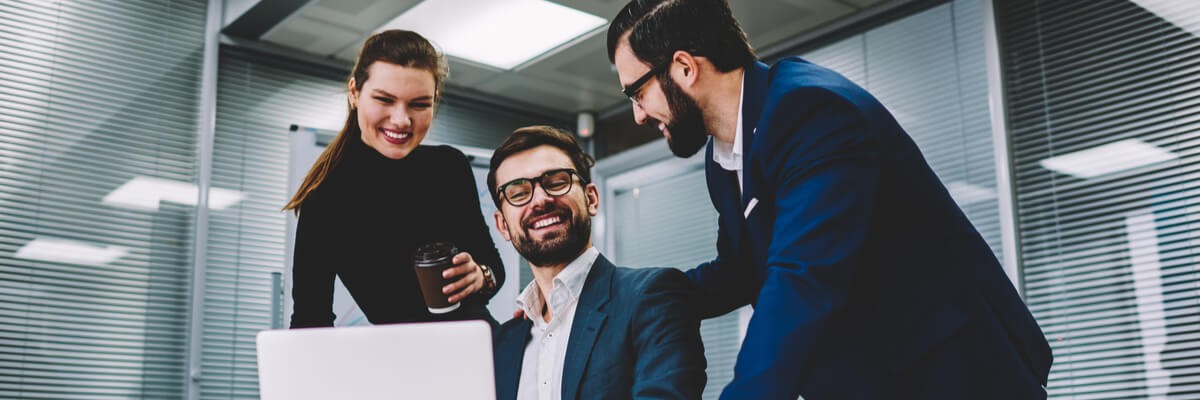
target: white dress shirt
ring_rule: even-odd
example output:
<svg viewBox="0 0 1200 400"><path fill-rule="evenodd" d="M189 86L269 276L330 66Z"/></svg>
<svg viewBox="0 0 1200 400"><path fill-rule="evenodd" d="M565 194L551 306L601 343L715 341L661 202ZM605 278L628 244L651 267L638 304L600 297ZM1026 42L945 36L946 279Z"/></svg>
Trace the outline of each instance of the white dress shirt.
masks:
<svg viewBox="0 0 1200 400"><path fill-rule="evenodd" d="M735 172L738 179L738 189L740 194L743 189L743 164L742 160L743 146L743 116L742 109L744 98L744 75L739 96L738 110L734 142L731 144L727 144L714 138L713 160L720 165L722 169Z"/></svg>
<svg viewBox="0 0 1200 400"><path fill-rule="evenodd" d="M517 307L523 310L532 322L530 342L526 345L519 382L517 400L558 400L562 398L562 376L567 346L577 304L588 274L599 254L595 247L591 247L566 266L553 280L548 303L553 319L548 323L544 321L542 310L547 302L543 299L536 280L529 283L516 300Z"/></svg>

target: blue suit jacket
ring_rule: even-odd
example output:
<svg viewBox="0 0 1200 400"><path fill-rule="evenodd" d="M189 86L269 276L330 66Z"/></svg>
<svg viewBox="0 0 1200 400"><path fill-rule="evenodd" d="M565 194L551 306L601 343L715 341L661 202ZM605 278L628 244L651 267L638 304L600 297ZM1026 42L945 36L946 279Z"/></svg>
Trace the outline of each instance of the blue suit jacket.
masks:
<svg viewBox="0 0 1200 400"><path fill-rule="evenodd" d="M596 260L586 279L576 310L563 367L562 399L621 399L644 398L667 399L699 399L706 381L706 363L699 331L699 321L691 307L693 290L683 273L675 269L657 268L635 269L615 267L601 255ZM525 348L530 339L531 320L515 319L503 324L494 334L494 344L497 399L516 399Z"/></svg>
<svg viewBox="0 0 1200 400"><path fill-rule="evenodd" d="M706 155L706 177L712 202L719 213L718 258L687 272L701 290L701 315L707 319L750 303L756 307L736 363L734 380L724 390L722 399L772 399L877 398L1018 399L1042 397L1052 357L1046 340L991 251L929 167L916 146L884 107L864 90L834 72L793 57L769 67L759 62L746 68L743 103L743 194L739 194L736 175L713 163L711 142Z"/></svg>

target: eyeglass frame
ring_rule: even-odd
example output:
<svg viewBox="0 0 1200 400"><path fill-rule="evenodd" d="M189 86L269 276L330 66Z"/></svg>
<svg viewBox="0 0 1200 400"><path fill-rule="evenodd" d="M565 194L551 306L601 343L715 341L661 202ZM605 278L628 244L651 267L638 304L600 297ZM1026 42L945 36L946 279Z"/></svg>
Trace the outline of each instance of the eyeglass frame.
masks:
<svg viewBox="0 0 1200 400"><path fill-rule="evenodd" d="M652 68L628 86L622 88L622 94L626 96L634 105L640 105L637 98L640 94L640 89L647 84L650 79L656 76L673 63L673 59L667 59Z"/></svg>
<svg viewBox="0 0 1200 400"><path fill-rule="evenodd" d="M513 207L521 207L530 203L534 197L533 193L539 186L549 196L556 198L570 193L570 189L574 186L574 179L567 185L567 189L561 193L554 194L547 190L543 184L543 180L556 173L567 172L577 178L578 176L581 186L590 183L573 168L560 168L546 171L536 177L526 178L519 178L513 179L497 187L497 194ZM518 204L513 201L506 193L506 188L519 182L517 181L529 181L531 184L531 194L527 200Z"/></svg>

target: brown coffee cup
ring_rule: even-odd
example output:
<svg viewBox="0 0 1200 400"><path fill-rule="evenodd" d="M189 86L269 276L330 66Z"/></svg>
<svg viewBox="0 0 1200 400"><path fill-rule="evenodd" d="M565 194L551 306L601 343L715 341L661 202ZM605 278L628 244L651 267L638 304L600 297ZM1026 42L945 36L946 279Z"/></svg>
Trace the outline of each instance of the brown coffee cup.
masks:
<svg viewBox="0 0 1200 400"><path fill-rule="evenodd" d="M459 252L452 243L444 242L435 242L418 247L414 253L413 264L423 297L429 311L436 314L448 313L459 308L460 303L450 303L447 295L442 292L442 287L453 281L445 279L442 275L444 270L453 266L453 256Z"/></svg>

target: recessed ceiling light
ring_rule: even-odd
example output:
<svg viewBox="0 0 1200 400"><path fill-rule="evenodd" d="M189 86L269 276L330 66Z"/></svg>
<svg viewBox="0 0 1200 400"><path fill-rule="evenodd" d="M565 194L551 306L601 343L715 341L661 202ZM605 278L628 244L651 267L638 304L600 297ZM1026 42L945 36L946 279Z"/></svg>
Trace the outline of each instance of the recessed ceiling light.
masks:
<svg viewBox="0 0 1200 400"><path fill-rule="evenodd" d="M103 203L124 207L149 210L157 210L161 201L168 201L188 205L196 205L198 200L198 190L195 184L157 178L143 177L135 177L104 197ZM212 188L209 193L209 209L225 209L241 201L245 196L242 192L218 188Z"/></svg>
<svg viewBox="0 0 1200 400"><path fill-rule="evenodd" d="M108 264L128 254L128 248L116 246L100 246L71 240L48 238L35 238L17 251L14 257L24 259L76 264L99 266Z"/></svg>
<svg viewBox="0 0 1200 400"><path fill-rule="evenodd" d="M421 2L385 25L380 29L404 29L417 32L429 39L449 55L504 69L512 69L567 42L604 25L606 20L597 16L544 0L439 0Z"/></svg>
<svg viewBox="0 0 1200 400"><path fill-rule="evenodd" d="M1169 151L1137 139L1127 139L1096 147L1045 159L1038 163L1043 167L1057 172L1085 179L1091 178L1132 169L1166 161L1177 159L1177 156Z"/></svg>

